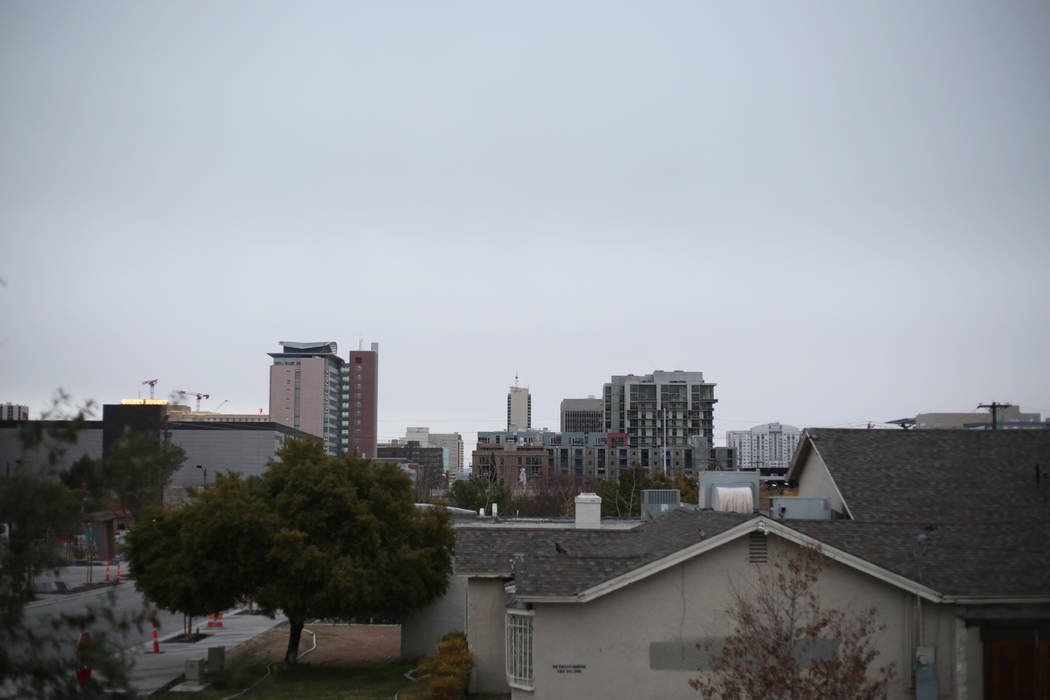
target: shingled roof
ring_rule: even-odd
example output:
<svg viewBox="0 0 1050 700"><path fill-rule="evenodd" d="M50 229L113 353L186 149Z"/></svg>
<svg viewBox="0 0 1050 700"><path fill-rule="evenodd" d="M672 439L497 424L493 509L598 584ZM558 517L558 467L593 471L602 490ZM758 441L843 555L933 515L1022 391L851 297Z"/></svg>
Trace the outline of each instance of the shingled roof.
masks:
<svg viewBox="0 0 1050 700"><path fill-rule="evenodd" d="M576 595L592 587L701 541L700 530L705 538L723 532L747 520L746 516L682 509L668 513L655 520L629 530L543 529L478 527L460 527L456 532L455 570L457 574L513 577L518 595L563 597ZM559 554L558 545L565 551Z"/></svg>
<svg viewBox="0 0 1050 700"><path fill-rule="evenodd" d="M972 598L1050 597L1050 524L1045 521L1005 526L999 523L961 522L942 523L933 529L908 523L886 523L851 521L787 521L783 524L821 543L849 553L861 559L932 589L944 596ZM921 572L917 553L917 538L920 534L925 536Z"/></svg>
<svg viewBox="0 0 1050 700"><path fill-rule="evenodd" d="M927 587L943 596L961 598L1050 598L1050 482L1041 473L1050 471L1050 431L895 431L808 429L790 473L796 479L808 451L815 450L829 470L854 520L812 521L772 521L774 530L788 530ZM512 578L517 596L570 598L758 517L681 508L630 530L597 530L458 527L455 566L458 574ZM921 572L916 548L920 534L924 540ZM1036 484L1036 465L1041 475Z"/></svg>
<svg viewBox="0 0 1050 700"><path fill-rule="evenodd" d="M819 429L808 428L788 476L797 480L810 452L815 452L826 466L844 500L853 521L789 521L787 525L814 538L950 596L997 597L1050 595L1050 480L1042 474L1050 472L1050 431L1034 430L986 431L946 430L902 431ZM921 573L917 553L919 534L924 537Z"/></svg>
<svg viewBox="0 0 1050 700"><path fill-rule="evenodd" d="M1050 473L1050 431L1038 430L984 431L947 430L851 430L807 428L788 476L796 480L809 450L815 450L829 470L854 521L901 522L926 525L941 522L1014 523L1022 519L1045 519L1050 513L1047 496L1050 491L1050 483L1040 477L1041 488L1037 488L1036 467Z"/></svg>

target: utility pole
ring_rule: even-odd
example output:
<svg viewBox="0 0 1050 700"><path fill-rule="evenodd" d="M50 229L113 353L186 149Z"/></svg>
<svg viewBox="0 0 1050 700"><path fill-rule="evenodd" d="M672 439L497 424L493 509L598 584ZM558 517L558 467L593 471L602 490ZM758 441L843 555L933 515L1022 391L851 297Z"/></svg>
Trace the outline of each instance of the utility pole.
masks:
<svg viewBox="0 0 1050 700"><path fill-rule="evenodd" d="M1013 404L993 402L990 404L981 404L976 408L986 408L990 410L992 417L992 430L998 430L998 409L1013 407Z"/></svg>

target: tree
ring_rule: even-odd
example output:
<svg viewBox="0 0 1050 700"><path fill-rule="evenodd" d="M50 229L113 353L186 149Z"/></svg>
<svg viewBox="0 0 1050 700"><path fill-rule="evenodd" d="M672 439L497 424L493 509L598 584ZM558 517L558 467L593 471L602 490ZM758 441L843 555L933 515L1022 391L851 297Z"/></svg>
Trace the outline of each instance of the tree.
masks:
<svg viewBox="0 0 1050 700"><path fill-rule="evenodd" d="M267 612L284 611L290 626L286 664L296 664L301 633L307 618L398 617L444 593L450 573L454 537L447 511L439 508L418 509L413 502L410 479L398 468L352 457L330 458L316 441L291 441L285 444L260 480L218 476L216 484L199 492L194 503L172 514L159 514L138 525L130 536L132 565L141 591L164 608L194 615L217 612L244 598L254 598Z"/></svg>
<svg viewBox="0 0 1050 700"><path fill-rule="evenodd" d="M659 472L652 476L649 488L656 489L675 489L679 491L681 503L697 503L699 498L698 480L695 476L691 477L687 476L682 467L677 467L672 473L666 474Z"/></svg>
<svg viewBox="0 0 1050 700"><path fill-rule="evenodd" d="M439 508L418 509L413 503L410 479L396 467L347 456L331 459L317 442L289 440L263 477L264 493L277 520L278 529L266 559L270 573L257 598L267 610L282 609L289 620L290 629L285 664L296 664L301 631L307 618L399 617L444 593L451 570L454 536L447 511Z"/></svg>
<svg viewBox="0 0 1050 700"><path fill-rule="evenodd" d="M219 473L213 485L195 494L198 499L173 513L154 512L131 531L128 540L131 566L136 575L136 586L161 608L186 615L184 631L189 635L192 618L223 611L260 589L265 579L266 567L265 556L272 544L276 521L266 502L258 479L243 480L236 474L226 475Z"/></svg>
<svg viewBox="0 0 1050 700"><path fill-rule="evenodd" d="M85 453L79 458L67 469L59 473L60 481L72 492L85 492L96 496L101 494L104 489L103 477L100 464Z"/></svg>
<svg viewBox="0 0 1050 700"><path fill-rule="evenodd" d="M128 431L111 446L105 458L103 468L103 481L116 494L124 508L130 511L136 521L140 520L147 508L158 508L162 505L163 489L185 460L185 451L180 447L170 442L167 436L160 437L137 431Z"/></svg>
<svg viewBox="0 0 1050 700"><path fill-rule="evenodd" d="M646 489L653 488L651 475L648 470L643 468L636 464L629 468L620 470L618 480L599 480L595 485L596 493L602 497L602 516L607 517L640 517L641 497L641 491Z"/></svg>
<svg viewBox="0 0 1050 700"><path fill-rule="evenodd" d="M895 675L894 663L871 669L880 653L875 648L875 636L886 626L880 625L875 607L851 613L823 607L815 589L823 563L823 556L818 548L802 547L795 555L776 558L759 575L750 590L734 585L732 603L727 613L733 627L722 648L713 658L710 672L689 682L705 698L720 698L724 700L822 700L829 698L848 700L872 700L886 697L889 683Z"/></svg>
<svg viewBox="0 0 1050 700"><path fill-rule="evenodd" d="M59 392L51 409L44 412L44 420L27 422L20 429L22 455L13 469L0 474L0 515L9 529L7 538L0 541L0 687L4 696L63 698L103 697L120 690L133 694L126 674L130 665L111 635L135 625L140 627L145 614L116 615L113 597L101 605L87 604L75 614L43 615L28 621L25 606L34 596L32 582L38 573L58 567L55 543L59 537L71 537L76 531L80 504L76 496L56 479L55 465L78 434L93 406L90 402L73 409L68 395ZM73 673L78 661L94 668L92 679L81 689ZM82 631L91 631L92 644L77 655L74 645Z"/></svg>
<svg viewBox="0 0 1050 700"><path fill-rule="evenodd" d="M450 491L451 500L454 506L476 511L483 507L488 511L493 503L497 504L499 511L508 515L511 502L511 492L508 486L498 484L483 476L473 476L469 479L462 479L455 481Z"/></svg>
<svg viewBox="0 0 1050 700"><path fill-rule="evenodd" d="M32 597L33 580L38 573L57 566L56 541L58 537L75 532L78 520L79 502L62 484L21 470L0 480L0 510L3 520L9 527L8 538L1 545L3 553L3 588L5 610L20 611L23 603Z"/></svg>
<svg viewBox="0 0 1050 700"><path fill-rule="evenodd" d="M564 517L573 515L575 497L579 492L589 490L594 487L585 478L577 482L572 476L561 474L550 474L545 483L538 482L533 493L513 496L505 512L511 514L529 517Z"/></svg>

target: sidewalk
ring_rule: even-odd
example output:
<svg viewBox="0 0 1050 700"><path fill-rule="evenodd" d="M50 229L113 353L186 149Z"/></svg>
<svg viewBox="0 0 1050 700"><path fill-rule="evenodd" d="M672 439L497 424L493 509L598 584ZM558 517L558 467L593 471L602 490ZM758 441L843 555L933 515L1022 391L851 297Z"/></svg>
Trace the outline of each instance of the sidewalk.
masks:
<svg viewBox="0 0 1050 700"><path fill-rule="evenodd" d="M227 650L227 658L231 649L284 622L285 618L281 616L272 619L264 615L252 614L236 614L235 610L224 614L222 628L206 628L202 623L201 632L210 635L196 643L179 643L160 641L160 654L153 654L152 642L130 649L134 664L129 677L132 686L142 695L149 695L168 685L183 674L186 660L206 659L209 647L222 646Z"/></svg>

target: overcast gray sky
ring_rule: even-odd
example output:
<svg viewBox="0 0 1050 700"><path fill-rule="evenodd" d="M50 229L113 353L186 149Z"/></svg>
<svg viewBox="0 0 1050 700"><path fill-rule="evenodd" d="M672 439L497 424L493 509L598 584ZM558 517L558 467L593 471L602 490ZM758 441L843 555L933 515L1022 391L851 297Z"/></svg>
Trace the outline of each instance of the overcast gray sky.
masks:
<svg viewBox="0 0 1050 700"><path fill-rule="evenodd" d="M557 429L560 399L598 393L612 374L697 369L716 384L715 434L776 420L800 426L856 425L995 400L1050 414L1050 78L1050 3L951 0L852 2L278 2L6 2L0 9L0 400L29 404L35 417L57 387L104 403L137 396L155 376L161 396L177 388L208 393L228 411L268 410L268 365L279 340L336 340L343 354L363 340L380 342L380 439L396 438L408 424L473 436L505 425L506 393L516 374L532 389L534 424Z"/></svg>

